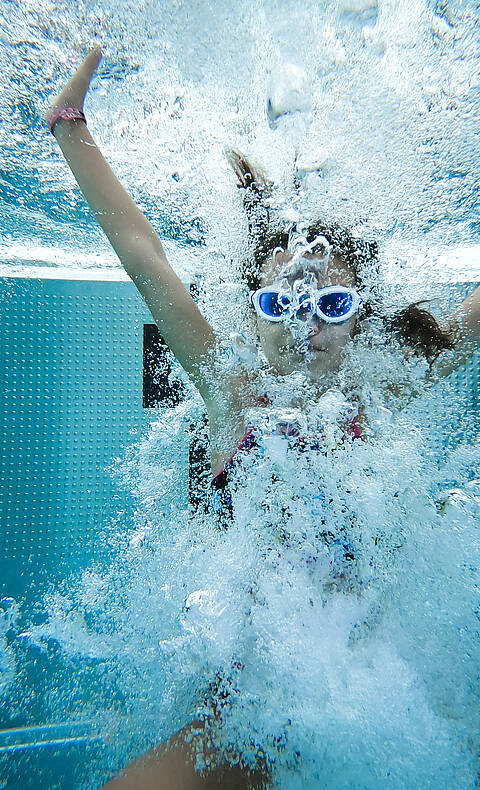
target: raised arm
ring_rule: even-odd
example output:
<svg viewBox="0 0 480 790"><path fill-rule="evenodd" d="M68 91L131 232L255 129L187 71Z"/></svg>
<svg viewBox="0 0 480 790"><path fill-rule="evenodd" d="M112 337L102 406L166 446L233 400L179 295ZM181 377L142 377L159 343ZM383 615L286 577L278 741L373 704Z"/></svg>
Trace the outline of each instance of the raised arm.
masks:
<svg viewBox="0 0 480 790"><path fill-rule="evenodd" d="M99 150L83 121L59 119L54 125L53 132L65 158L84 196L124 267L144 298L163 337L173 353L190 376L206 401L214 397L215 383L210 377L216 342L214 332L169 264L158 235L119 182ZM57 110L63 107L74 107L82 111L86 93L101 57L101 48L95 48L89 54L52 104L46 116L47 123L51 123Z"/></svg>
<svg viewBox="0 0 480 790"><path fill-rule="evenodd" d="M480 341L480 286L478 286L463 302L460 308L451 318L451 324L454 330L455 336L455 342L453 359L444 360L440 357L435 367L440 375L448 375L454 370L468 360L477 348Z"/></svg>

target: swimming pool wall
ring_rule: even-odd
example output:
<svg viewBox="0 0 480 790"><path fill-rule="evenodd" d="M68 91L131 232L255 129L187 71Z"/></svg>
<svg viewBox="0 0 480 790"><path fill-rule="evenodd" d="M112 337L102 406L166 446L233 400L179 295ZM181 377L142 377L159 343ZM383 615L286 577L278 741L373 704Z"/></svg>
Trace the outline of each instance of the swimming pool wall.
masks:
<svg viewBox="0 0 480 790"><path fill-rule="evenodd" d="M152 404L170 404L179 398L181 386L165 391L170 370L164 350L155 345L153 318L132 283L128 280L60 279L53 268L45 278L2 278L0 282L3 327L0 360L4 385L1 391L2 437L0 459L0 599L13 598L21 607L20 623L28 621L46 589L105 555L104 527L115 520L129 504L128 491L121 491L108 470L126 446L133 443L152 418ZM44 657L30 655L21 669L24 700L3 698L0 738L0 788L57 787L81 786L72 779L71 761L79 762L78 750L97 742L88 721L79 721L46 722L44 704L56 670ZM3 605L7 618L13 602L4 600ZM8 680L8 667L1 666L3 677ZM6 641L14 638L7 630Z"/></svg>

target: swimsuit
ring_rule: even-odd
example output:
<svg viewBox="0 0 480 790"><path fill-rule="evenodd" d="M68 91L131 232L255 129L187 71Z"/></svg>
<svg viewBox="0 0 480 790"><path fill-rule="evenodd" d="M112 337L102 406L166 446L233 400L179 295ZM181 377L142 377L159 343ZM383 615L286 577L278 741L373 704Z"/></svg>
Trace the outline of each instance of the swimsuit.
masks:
<svg viewBox="0 0 480 790"><path fill-rule="evenodd" d="M212 478L210 486L210 509L216 513L219 520L219 528L225 528L232 517L232 499L229 487L232 471L239 453L249 453L252 449L260 447L254 427L249 427L233 454L220 471ZM293 430L282 434L287 438L294 439L297 447L302 450L310 449L321 451L324 446L324 437L307 438L300 435ZM354 417L347 425L344 434L344 440L349 437L353 440L363 438L362 432L358 417Z"/></svg>
<svg viewBox="0 0 480 790"><path fill-rule="evenodd" d="M319 556L311 546L304 555L306 565L312 573L323 548L328 553L330 569L326 572L320 568L322 581L326 592L336 589L344 592L355 587L355 557L351 549L346 543L346 539L325 530L320 521L319 540ZM210 486L209 506L216 516L219 529L227 529L233 517L232 495L229 491L233 468L242 460L238 457L243 453L249 453L254 450L262 451L261 439L254 427L249 427L235 451L220 471L211 479ZM233 703L235 696L235 676L245 667L241 661L234 660L229 673L218 672L204 699L205 705L215 719L221 709ZM325 437L304 437L293 432L284 434L287 439L294 440L294 445L301 450L325 450ZM356 440L364 437L357 416L348 423L345 429L342 442L348 439ZM289 538L280 536L280 543L288 543Z"/></svg>

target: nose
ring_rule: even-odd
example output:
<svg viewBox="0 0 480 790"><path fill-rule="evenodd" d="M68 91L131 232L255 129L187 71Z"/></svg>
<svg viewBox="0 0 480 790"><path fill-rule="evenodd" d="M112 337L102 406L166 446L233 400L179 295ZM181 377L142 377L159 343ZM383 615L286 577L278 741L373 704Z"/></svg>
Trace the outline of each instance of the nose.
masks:
<svg viewBox="0 0 480 790"><path fill-rule="evenodd" d="M325 326L325 322L321 321L321 320L315 313L311 318L309 322L309 326L313 329L315 334L318 334Z"/></svg>

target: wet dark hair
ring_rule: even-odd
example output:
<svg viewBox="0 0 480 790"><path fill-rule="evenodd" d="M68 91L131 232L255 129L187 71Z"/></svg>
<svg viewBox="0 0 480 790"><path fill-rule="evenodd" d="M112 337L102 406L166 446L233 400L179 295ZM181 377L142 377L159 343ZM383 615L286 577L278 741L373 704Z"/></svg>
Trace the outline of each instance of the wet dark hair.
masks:
<svg viewBox="0 0 480 790"><path fill-rule="evenodd" d="M341 256L352 270L357 285L362 286L364 269L378 271L378 248L375 242L369 242L356 238L347 230L342 228L338 225L328 225L318 220L304 231L304 235L309 243L319 235L323 236L329 241L333 253ZM275 248L280 247L286 251L289 240L289 230L273 230L253 241L251 258L242 264L242 275L249 288L254 290L260 287L263 270L265 263Z"/></svg>
<svg viewBox="0 0 480 790"><path fill-rule="evenodd" d="M230 149L225 153L238 179L238 186L243 189L243 199L248 221L250 248L241 265L241 275L250 290L256 290L261 286L262 274L266 262L277 246L287 250L290 230L275 228L270 219L269 202L272 186L262 171L255 167L238 151ZM431 363L444 351L454 348L454 328L442 328L432 313L423 307L425 300L410 305L387 318L369 302L365 303L359 316L361 326L362 319L375 314L382 318L387 329L405 345L409 346L416 353L424 356ZM304 233L309 242L319 235L324 236L331 245L333 253L341 257L350 267L354 275L356 284L361 288L368 272L368 280L374 279L379 272L378 259L378 244L358 238L347 229L338 224L327 224L316 220Z"/></svg>
<svg viewBox="0 0 480 790"><path fill-rule="evenodd" d="M388 328L405 344L411 347L416 353L423 354L430 363L434 362L442 351L454 349L455 333L454 327L442 328L433 314L421 306L427 302L419 301L411 304L407 307L399 311L391 318L386 321Z"/></svg>

